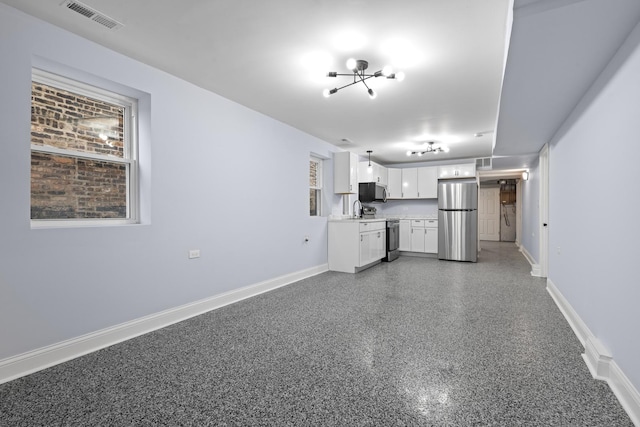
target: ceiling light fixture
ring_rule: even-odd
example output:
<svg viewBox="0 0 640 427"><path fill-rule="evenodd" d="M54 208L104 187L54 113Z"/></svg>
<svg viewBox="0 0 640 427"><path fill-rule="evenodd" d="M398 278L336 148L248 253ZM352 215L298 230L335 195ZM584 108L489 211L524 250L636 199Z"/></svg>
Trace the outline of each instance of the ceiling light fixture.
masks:
<svg viewBox="0 0 640 427"><path fill-rule="evenodd" d="M524 171L522 174L522 178L524 181L528 181L529 177L529 173L528 171Z"/></svg>
<svg viewBox="0 0 640 427"><path fill-rule="evenodd" d="M368 171L371 172L372 170L371 160L371 156L372 150L367 150L369 160L368 167Z"/></svg>
<svg viewBox="0 0 640 427"><path fill-rule="evenodd" d="M383 69L372 74L365 73L365 71L368 67L368 62L364 60L357 60L350 58L345 65L353 72L351 73L339 73L334 71L327 73L327 77L331 77L346 76L353 77L353 82L337 88L331 89L326 89L322 92L325 97L329 97L333 94L342 89L348 87L357 83L362 82L366 88L370 98L375 99L377 95L367 84L366 80L375 77L383 77L400 81L404 80L404 73L402 72L394 73L391 67L387 65Z"/></svg>
<svg viewBox="0 0 640 427"><path fill-rule="evenodd" d="M449 148L445 147L435 146L433 141L428 141L426 149L419 151L412 151L410 150L406 152L407 156L418 155L416 156L421 156L428 153L438 154L438 153L442 152L446 153L449 152Z"/></svg>

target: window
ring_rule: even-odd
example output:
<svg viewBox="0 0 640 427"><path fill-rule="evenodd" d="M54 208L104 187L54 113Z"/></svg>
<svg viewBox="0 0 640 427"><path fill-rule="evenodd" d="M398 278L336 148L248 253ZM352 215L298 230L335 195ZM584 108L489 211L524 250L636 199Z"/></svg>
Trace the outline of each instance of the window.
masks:
<svg viewBox="0 0 640 427"><path fill-rule="evenodd" d="M321 216L322 171L322 160L312 156L310 162L309 178L310 180L309 184L310 188L310 216Z"/></svg>
<svg viewBox="0 0 640 427"><path fill-rule="evenodd" d="M137 113L137 100L39 70L34 69L32 79L31 112L31 220L34 225L54 224L79 225L91 223L131 223L137 221L137 178L135 117Z"/></svg>

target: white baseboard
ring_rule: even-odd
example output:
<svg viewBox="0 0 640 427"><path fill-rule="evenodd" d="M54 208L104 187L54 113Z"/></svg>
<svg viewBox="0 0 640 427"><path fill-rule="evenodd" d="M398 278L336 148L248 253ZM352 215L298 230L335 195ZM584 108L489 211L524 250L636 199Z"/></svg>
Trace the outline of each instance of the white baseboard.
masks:
<svg viewBox="0 0 640 427"><path fill-rule="evenodd" d="M613 392L635 425L640 427L640 394L616 363L610 353L593 334L551 280L547 278L547 289L551 296L578 338L586 350L582 356L590 372L595 379L606 381Z"/></svg>
<svg viewBox="0 0 640 427"><path fill-rule="evenodd" d="M180 306L127 322L15 356L0 360L0 384L7 382L101 349L207 312L275 289L324 272L328 271L328 264L325 264L274 278L269 280Z"/></svg>
<svg viewBox="0 0 640 427"><path fill-rule="evenodd" d="M520 251L525 257L530 264L531 266L531 275L535 277L542 277L541 272L540 265L536 263L534 259L524 246L520 245L519 244L519 249Z"/></svg>
<svg viewBox="0 0 640 427"><path fill-rule="evenodd" d="M550 279L547 279L547 290L574 332L581 343L586 348L587 337L590 335L590 331L586 325Z"/></svg>

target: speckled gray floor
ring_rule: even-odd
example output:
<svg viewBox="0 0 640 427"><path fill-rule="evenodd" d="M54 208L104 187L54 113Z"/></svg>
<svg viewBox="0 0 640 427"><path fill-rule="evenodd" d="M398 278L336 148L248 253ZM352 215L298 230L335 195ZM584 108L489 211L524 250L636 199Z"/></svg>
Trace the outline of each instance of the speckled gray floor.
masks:
<svg viewBox="0 0 640 427"><path fill-rule="evenodd" d="M629 426L633 425L606 384L592 379L581 357L583 349L545 290L545 280L529 276L530 267L512 243L484 243L478 264L460 263L408 257L352 275L330 272L215 311L0 386L0 426L250 425L310 426Z"/></svg>

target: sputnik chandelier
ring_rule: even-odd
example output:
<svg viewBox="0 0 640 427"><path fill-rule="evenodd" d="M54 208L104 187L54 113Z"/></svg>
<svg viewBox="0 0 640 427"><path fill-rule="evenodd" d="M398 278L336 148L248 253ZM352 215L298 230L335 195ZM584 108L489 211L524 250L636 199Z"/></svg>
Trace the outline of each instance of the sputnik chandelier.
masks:
<svg viewBox="0 0 640 427"><path fill-rule="evenodd" d="M441 152L445 152L443 153L449 152L449 148L445 147L435 146L433 141L429 141L426 148L422 150L416 151L412 151L410 150L406 152L407 156L418 155L416 156L421 156L425 154L430 153L437 154Z"/></svg>
<svg viewBox="0 0 640 427"><path fill-rule="evenodd" d="M402 72L394 73L391 67L387 65L383 69L372 74L365 73L365 71L368 67L368 62L364 60L356 60L352 58L346 61L346 67L352 71L352 73L339 73L334 71L327 73L327 77L331 77L346 76L353 77L353 82L337 88L323 90L323 96L328 97L342 89L353 85L357 83L362 82L366 88L370 98L373 99L378 95L367 85L366 80L375 77L383 77L400 81L404 80L404 73Z"/></svg>

